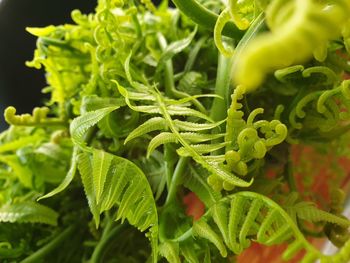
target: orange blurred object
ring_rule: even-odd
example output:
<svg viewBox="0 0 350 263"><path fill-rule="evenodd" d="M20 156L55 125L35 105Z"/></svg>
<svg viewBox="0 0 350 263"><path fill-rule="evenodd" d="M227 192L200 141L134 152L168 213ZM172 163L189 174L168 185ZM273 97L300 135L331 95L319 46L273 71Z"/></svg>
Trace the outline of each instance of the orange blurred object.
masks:
<svg viewBox="0 0 350 263"><path fill-rule="evenodd" d="M186 195L183 199L183 203L185 204L186 208L186 213L188 216L192 216L194 220L197 220L204 214L205 210L205 206L197 196L195 193L191 192L190 193Z"/></svg>
<svg viewBox="0 0 350 263"><path fill-rule="evenodd" d="M331 179L334 182L341 180L339 183L346 192L349 188L350 176L350 159L343 157L339 158L334 155L324 155L319 153L311 147L298 145L292 147L292 161L295 168L294 174L298 188L303 198L317 203L321 208L326 207L329 203L330 183ZM244 251L238 258L238 263L283 263L281 262L298 263L304 254L300 254L288 261L282 261L281 256L287 245L282 245L267 247L253 242L250 248ZM205 213L205 206L195 194L191 192L184 197L183 201L186 206L186 211L187 215L192 216L196 221ZM317 248L321 250L325 242L325 239L308 239ZM334 165L340 172L345 174L341 177L334 174ZM268 176L273 177L274 173Z"/></svg>

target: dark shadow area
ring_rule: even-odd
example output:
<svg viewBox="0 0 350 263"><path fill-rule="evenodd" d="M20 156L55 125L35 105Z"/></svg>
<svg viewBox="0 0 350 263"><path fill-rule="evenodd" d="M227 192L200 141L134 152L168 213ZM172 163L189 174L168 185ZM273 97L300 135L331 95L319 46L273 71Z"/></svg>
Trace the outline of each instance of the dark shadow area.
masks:
<svg viewBox="0 0 350 263"><path fill-rule="evenodd" d="M7 106L12 105L16 107L19 113L30 112L34 106L40 105L43 97L41 90L46 85L44 72L29 68L25 66L25 61L31 60L37 39L25 31L25 27L29 26L36 27L40 27L52 24L55 25L72 22L70 14L73 9L79 9L86 13L92 12L96 4L96 0L62 0L58 1L38 0L25 1L21 0L0 0L0 110L1 114L0 123L0 130L3 130L6 126L2 116L2 112Z"/></svg>
<svg viewBox="0 0 350 263"><path fill-rule="evenodd" d="M26 67L24 62L32 59L36 43L36 38L25 31L25 27L41 27L49 25L56 25L73 22L70 16L72 9L79 9L84 13L88 13L93 12L98 0L32 0L28 1L18 0L0 0L0 131L7 127L3 117L3 112L6 107L11 105L16 107L19 113L28 113L32 111L33 107L42 105L42 101L45 96L40 92L46 85L44 71ZM153 0L156 5L162 0Z"/></svg>

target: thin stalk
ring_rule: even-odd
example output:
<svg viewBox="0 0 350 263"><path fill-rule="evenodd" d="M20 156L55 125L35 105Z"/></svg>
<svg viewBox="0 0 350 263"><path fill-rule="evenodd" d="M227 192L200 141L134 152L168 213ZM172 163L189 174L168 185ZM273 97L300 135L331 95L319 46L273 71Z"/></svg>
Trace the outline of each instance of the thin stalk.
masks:
<svg viewBox="0 0 350 263"><path fill-rule="evenodd" d="M92 263L98 263L102 262L103 258L103 254L105 250L105 249L110 243L114 237L120 233L124 226L122 225L118 225L114 227L112 227L113 220L112 222L111 220L111 224L108 224L104 232L100 241L95 248L89 262Z"/></svg>
<svg viewBox="0 0 350 263"><path fill-rule="evenodd" d="M76 227L77 226L71 226L66 229L49 243L38 250L28 257L21 261L21 263L34 263L39 262L46 256L51 252L57 248L61 243L71 236L71 235Z"/></svg>
<svg viewBox="0 0 350 263"><path fill-rule="evenodd" d="M211 114L210 116L215 122L223 120L227 117L228 99L228 95L227 90L229 89L230 85L231 78L232 68L233 57L226 57L219 53L218 62L217 75L216 79L215 90L215 94L220 96L221 98L215 97L211 108Z"/></svg>
<svg viewBox="0 0 350 263"><path fill-rule="evenodd" d="M234 59L233 60L232 71L234 71L239 63L239 61L235 59L236 58L242 57L238 55L243 52L244 52L247 46L258 34L266 29L265 21L265 17L264 13L262 13L257 17L255 18L248 30L247 30L242 38L239 42L235 50ZM230 97L232 93L233 92L231 88L227 90L227 94L228 93L226 97L230 100ZM228 105L230 104L229 102Z"/></svg>
<svg viewBox="0 0 350 263"><path fill-rule="evenodd" d="M165 206L166 206L172 202L175 199L177 191L177 188L179 184L185 169L188 163L189 159L188 157L180 157L180 158L176 166L171 182L167 197L165 204Z"/></svg>
<svg viewBox="0 0 350 263"><path fill-rule="evenodd" d="M189 229L180 236L171 240L171 242L178 243L182 242L192 237L193 237L193 229L191 228Z"/></svg>
<svg viewBox="0 0 350 263"><path fill-rule="evenodd" d="M206 8L195 0L171 0L179 10L193 21L199 25L213 32L215 25L218 18L218 15L211 11ZM244 31L239 30L231 21L224 27L223 35L236 39L240 39L243 35Z"/></svg>
<svg viewBox="0 0 350 263"><path fill-rule="evenodd" d="M285 168L284 175L284 176L291 191L296 192L298 191L297 188L295 180L293 173L293 165L291 160L288 160Z"/></svg>
<svg viewBox="0 0 350 263"><path fill-rule="evenodd" d="M232 71L233 57L226 57L219 52L218 61L217 74L215 88L215 94L221 97L215 97L212 104L210 117L216 122L227 118L227 112L229 99L227 90L231 89L230 88L231 76ZM212 130L213 133L220 133L225 129L224 124ZM216 155L223 154L224 148L211 153L212 155ZM213 144L222 142L222 139L217 139L212 141Z"/></svg>
<svg viewBox="0 0 350 263"><path fill-rule="evenodd" d="M171 183L173 171L174 171L174 162L172 159L173 155L173 151L170 145L169 144L165 144L164 147L164 154L165 168L165 172L167 187L168 191L169 191Z"/></svg>
<svg viewBox="0 0 350 263"><path fill-rule="evenodd" d="M190 97L190 95L184 92L178 91L175 87L174 73L172 60L170 59L165 62L165 78L164 80L165 92L167 96L177 98L183 98ZM158 42L163 52L167 48L167 44L166 40L162 34L158 33L157 36ZM192 101L194 105L198 108L199 111L206 114L206 110L204 106L196 99L193 99Z"/></svg>

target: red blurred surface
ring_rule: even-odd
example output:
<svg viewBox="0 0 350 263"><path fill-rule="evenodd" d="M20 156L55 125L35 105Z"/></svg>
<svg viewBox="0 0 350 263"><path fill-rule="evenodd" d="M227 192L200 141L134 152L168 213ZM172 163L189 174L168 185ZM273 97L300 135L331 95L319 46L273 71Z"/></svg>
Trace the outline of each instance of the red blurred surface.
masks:
<svg viewBox="0 0 350 263"><path fill-rule="evenodd" d="M321 154L311 147L298 145L292 147L292 159L293 165L296 169L294 175L297 182L297 187L305 200L311 200L317 203L320 208L326 208L329 203L330 181L335 182L337 179L344 190L348 191L350 183L350 162L349 158L342 157L340 158L335 155L327 155ZM268 247L253 243L251 247L243 252L238 258L238 263L279 263L286 262L280 258L287 245L281 245ZM205 206L193 192L185 196L183 201L186 206L186 213L194 218L194 220L198 220L205 211ZM322 249L325 239L310 239L310 242L319 249ZM287 262L292 263L301 262L302 253ZM335 170L345 174L341 177L333 171ZM275 173L271 170L268 177L273 177Z"/></svg>

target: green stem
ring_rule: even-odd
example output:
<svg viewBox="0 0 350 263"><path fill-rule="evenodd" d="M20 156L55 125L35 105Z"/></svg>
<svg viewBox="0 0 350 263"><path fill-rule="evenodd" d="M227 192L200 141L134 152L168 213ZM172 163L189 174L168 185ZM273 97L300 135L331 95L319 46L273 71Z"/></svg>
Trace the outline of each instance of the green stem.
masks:
<svg viewBox="0 0 350 263"><path fill-rule="evenodd" d="M192 237L193 237L193 229L191 228L189 229L180 236L171 240L171 242L178 243L182 242Z"/></svg>
<svg viewBox="0 0 350 263"><path fill-rule="evenodd" d="M165 62L165 77L164 81L165 91L166 95L170 97L181 98L191 97L190 96L190 95L184 92L179 91L175 88L174 73L172 61L171 59L170 59ZM162 34L158 33L157 36L158 42L163 52L165 50L167 46L167 42L165 38ZM198 110L205 114L206 114L206 110L204 106L196 99L193 99L192 101L194 105L198 108Z"/></svg>
<svg viewBox="0 0 350 263"><path fill-rule="evenodd" d="M293 165L291 160L288 160L285 168L284 175L289 187L291 191L296 192L298 191L297 188L295 180L293 173Z"/></svg>
<svg viewBox="0 0 350 263"><path fill-rule="evenodd" d="M260 15L256 17L249 28L245 33L241 40L239 42L235 50L235 53L233 61L232 70L234 71L239 63L240 62L235 59L241 57L239 54L245 51L245 50L247 46L250 42L253 39L262 31L266 30L265 20L265 16L263 12ZM227 97L229 100L232 93L232 89L228 89L227 92L228 92ZM230 104L229 102L228 105Z"/></svg>
<svg viewBox="0 0 350 263"><path fill-rule="evenodd" d="M233 60L232 56L228 58L219 53L218 62L217 75L215 87L215 94L220 96L220 98L215 97L211 109L211 113L210 117L215 121L220 121L226 118L227 116L228 100L227 95L228 96L227 90L229 89L230 85L232 69L232 64Z"/></svg>
<svg viewBox="0 0 350 263"><path fill-rule="evenodd" d="M218 18L218 15L211 11L206 8L195 0L171 0L179 10L193 21L199 25L213 32L215 24ZM243 35L244 31L239 30L231 21L224 27L223 34L226 36L231 37L236 39L240 39Z"/></svg>
<svg viewBox="0 0 350 263"><path fill-rule="evenodd" d="M95 248L89 262L92 263L98 263L103 262L103 254L105 250L105 248L109 245L111 241L116 235L120 233L124 226L122 225L118 225L112 228L113 222L114 221L110 221L111 223L107 225L103 233L102 237L100 241Z"/></svg>
<svg viewBox="0 0 350 263"><path fill-rule="evenodd" d="M55 249L72 234L76 226L71 226L66 229L54 239L46 245L28 257L21 261L21 263L34 263L39 262L46 256Z"/></svg>
<svg viewBox="0 0 350 263"><path fill-rule="evenodd" d="M175 199L177 191L177 188L179 184L185 169L189 160L189 158L187 157L180 157L180 158L176 166L171 182L167 197L165 204L165 206L166 206L172 202Z"/></svg>
<svg viewBox="0 0 350 263"><path fill-rule="evenodd" d="M170 188L172 175L173 173L174 161L172 160L173 158L173 152L172 148L169 144L165 144L164 147L164 151L165 169L165 173L167 185L167 189L169 190Z"/></svg>

